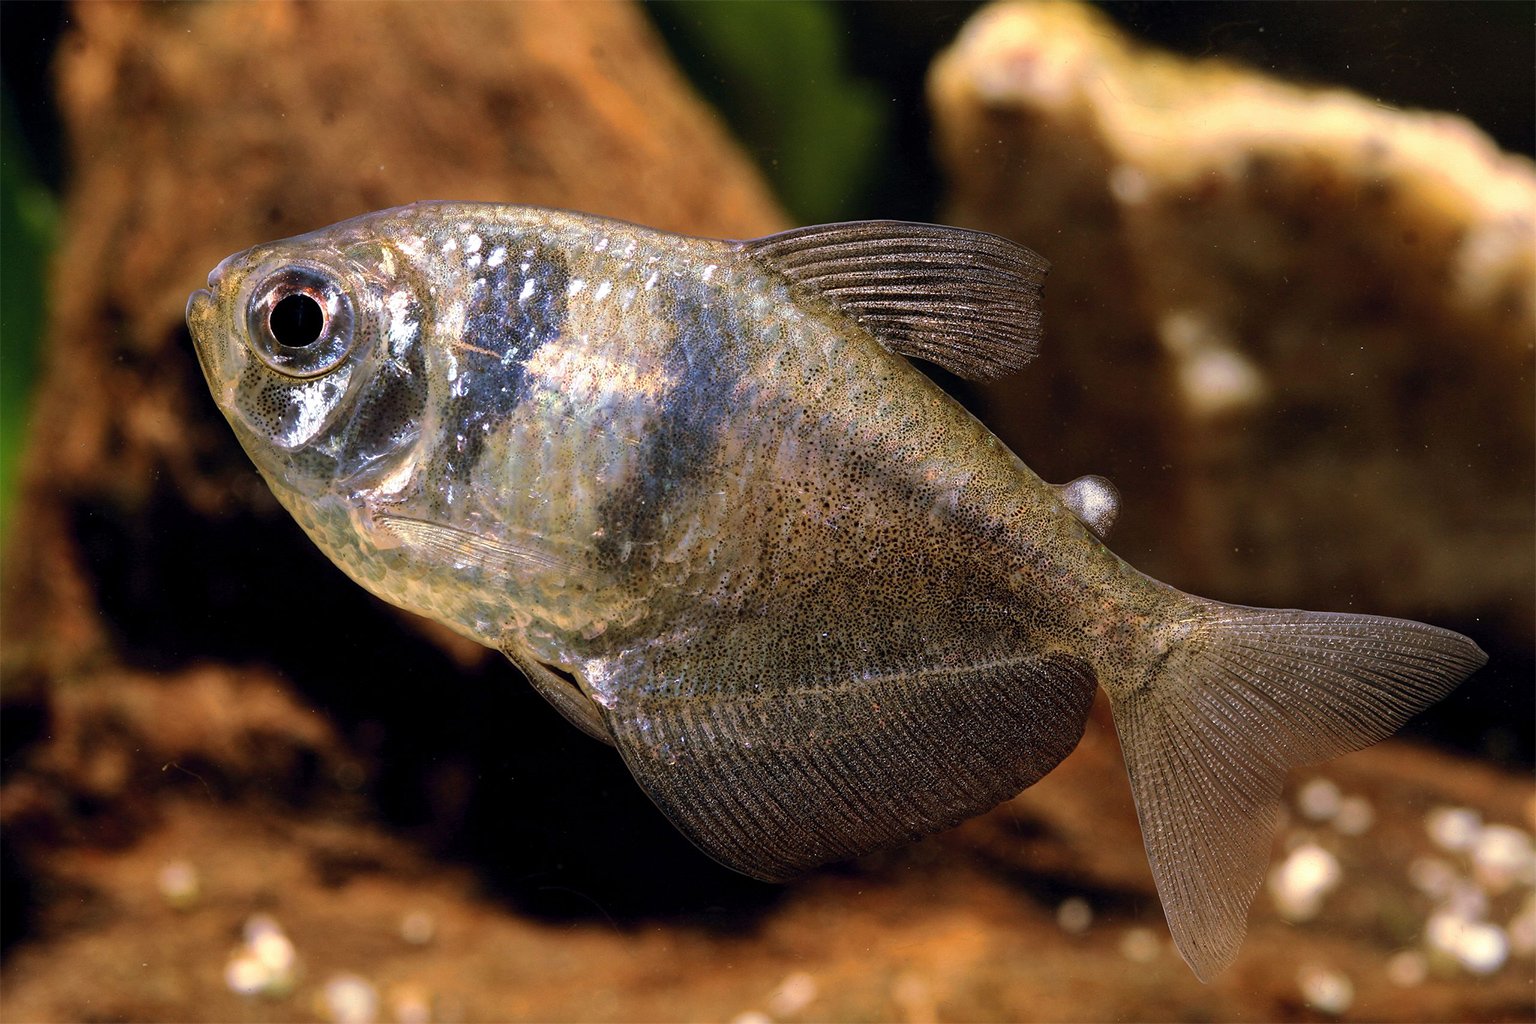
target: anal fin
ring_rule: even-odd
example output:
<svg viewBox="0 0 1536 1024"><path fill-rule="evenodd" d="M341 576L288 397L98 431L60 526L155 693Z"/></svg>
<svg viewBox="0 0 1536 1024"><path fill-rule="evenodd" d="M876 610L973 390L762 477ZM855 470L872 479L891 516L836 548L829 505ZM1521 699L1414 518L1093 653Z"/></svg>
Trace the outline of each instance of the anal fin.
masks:
<svg viewBox="0 0 1536 1024"><path fill-rule="evenodd" d="M1097 682L1085 662L1053 654L976 667L937 667L908 673L825 680L824 685L751 688L626 686L627 697L603 711L618 747L638 782L680 830L709 855L736 870L768 881L785 880L817 865L851 857L946 829L1008 799L1045 775L1075 747L1082 733Z"/></svg>

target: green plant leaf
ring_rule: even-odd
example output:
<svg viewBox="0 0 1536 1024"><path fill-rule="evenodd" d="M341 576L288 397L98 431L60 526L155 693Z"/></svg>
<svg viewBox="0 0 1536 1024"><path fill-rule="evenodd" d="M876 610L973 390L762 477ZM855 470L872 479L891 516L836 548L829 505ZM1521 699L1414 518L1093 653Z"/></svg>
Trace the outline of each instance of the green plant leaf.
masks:
<svg viewBox="0 0 1536 1024"><path fill-rule="evenodd" d="M0 540L8 535L31 395L36 375L38 350L45 322L47 264L55 233L57 214L55 199L35 176L8 92L0 92Z"/></svg>
<svg viewBox="0 0 1536 1024"><path fill-rule="evenodd" d="M714 104L760 163L792 214L806 224L854 217L888 147L889 118L876 84L853 76L847 66L845 42L849 35L834 6L815 0L719 3L702 0L661 0L649 7L684 70Z"/></svg>

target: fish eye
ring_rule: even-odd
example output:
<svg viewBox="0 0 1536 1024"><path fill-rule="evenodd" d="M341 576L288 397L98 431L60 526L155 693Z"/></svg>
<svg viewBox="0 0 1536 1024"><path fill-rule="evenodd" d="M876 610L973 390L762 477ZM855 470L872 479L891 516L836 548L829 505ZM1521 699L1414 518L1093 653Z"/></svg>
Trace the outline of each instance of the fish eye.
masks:
<svg viewBox="0 0 1536 1024"><path fill-rule="evenodd" d="M334 274L322 268L305 265L290 265L274 271L257 285L247 308L247 330L253 352L270 368L290 378L310 378L329 372L343 362L352 349L355 334L351 299Z"/></svg>
<svg viewBox="0 0 1536 1024"><path fill-rule="evenodd" d="M279 300L272 308L268 318L268 328L273 337L282 345L294 348L308 347L318 341L325 326L324 313L316 299L306 293L295 293Z"/></svg>

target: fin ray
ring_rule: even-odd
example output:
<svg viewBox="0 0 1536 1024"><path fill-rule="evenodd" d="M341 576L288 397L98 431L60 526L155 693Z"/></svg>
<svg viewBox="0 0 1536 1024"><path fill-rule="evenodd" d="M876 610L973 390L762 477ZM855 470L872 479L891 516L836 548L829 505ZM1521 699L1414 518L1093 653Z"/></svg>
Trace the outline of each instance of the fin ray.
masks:
<svg viewBox="0 0 1536 1024"><path fill-rule="evenodd" d="M591 586L597 584L597 574L574 557L567 557L519 544L514 541L499 539L449 525L392 513L373 512L373 521L405 544L422 548L437 556L514 578L529 572L548 571L557 572L570 580Z"/></svg>
<svg viewBox="0 0 1536 1024"><path fill-rule="evenodd" d="M617 745L638 782L681 831L705 852L738 871L766 880L784 880L822 863L848 858L948 828L1007 799L1042 777L1074 748L1082 732L1097 682L1085 663L1065 656L1048 656L968 669L947 668L831 681L818 685L740 691L700 685L680 691L674 685L637 687L604 713Z"/></svg>
<svg viewBox="0 0 1536 1024"><path fill-rule="evenodd" d="M1247 911L1264 875L1277 825L1285 771L1359 749L1391 734L1413 715L1444 695L1486 660L1475 644L1458 634L1416 622L1350 614L1256 609L1205 602L1200 619L1142 686L1110 695L1148 856L1171 931L1182 956L1202 980L1208 980L1234 959L1245 931Z"/></svg>
<svg viewBox="0 0 1536 1024"><path fill-rule="evenodd" d="M1004 238L983 232L931 224L877 220L805 227L738 244L749 255L816 292L854 318L889 349L903 355L927 359L967 379L988 379L1014 372L1028 363L1038 350L1041 331L1041 292L1049 264L1043 258Z"/></svg>

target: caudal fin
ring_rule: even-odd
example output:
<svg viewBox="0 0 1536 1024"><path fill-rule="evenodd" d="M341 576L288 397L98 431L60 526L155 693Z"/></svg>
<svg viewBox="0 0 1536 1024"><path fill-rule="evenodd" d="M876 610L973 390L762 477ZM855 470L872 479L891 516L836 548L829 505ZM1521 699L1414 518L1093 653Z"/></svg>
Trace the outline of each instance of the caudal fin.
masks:
<svg viewBox="0 0 1536 1024"><path fill-rule="evenodd" d="M1246 608L1208 602L1193 632L1172 649L1142 685L1111 699L1149 860L1172 935L1182 955L1202 980L1209 980L1233 960L1244 936L1248 907L1264 875L1277 823L1285 771L1359 749L1391 734L1410 717L1443 696L1487 660L1483 652L1465 636L1416 622L1360 615Z"/></svg>

